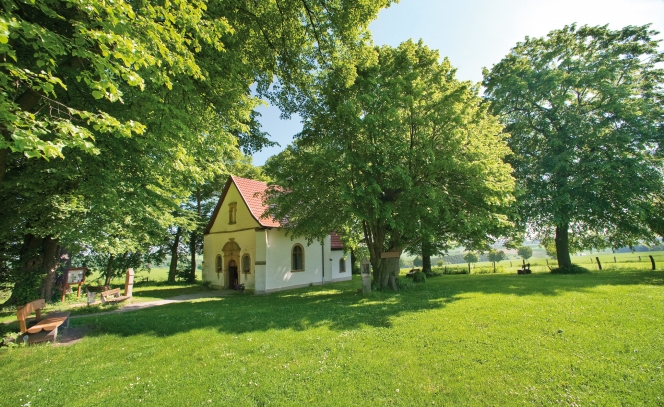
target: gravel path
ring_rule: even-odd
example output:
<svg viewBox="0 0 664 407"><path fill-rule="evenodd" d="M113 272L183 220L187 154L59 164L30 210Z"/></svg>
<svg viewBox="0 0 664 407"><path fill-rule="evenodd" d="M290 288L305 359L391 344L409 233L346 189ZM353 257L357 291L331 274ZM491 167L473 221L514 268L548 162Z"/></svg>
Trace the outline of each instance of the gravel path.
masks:
<svg viewBox="0 0 664 407"><path fill-rule="evenodd" d="M207 291L198 293L181 295L166 299L154 301L135 303L125 306L116 310L104 312L88 314L74 315L70 316L70 318L84 318L88 317L119 313L129 312L157 306L186 302L197 299L204 298L210 298L223 297L237 294L237 292L233 290L219 290L217 291Z"/></svg>

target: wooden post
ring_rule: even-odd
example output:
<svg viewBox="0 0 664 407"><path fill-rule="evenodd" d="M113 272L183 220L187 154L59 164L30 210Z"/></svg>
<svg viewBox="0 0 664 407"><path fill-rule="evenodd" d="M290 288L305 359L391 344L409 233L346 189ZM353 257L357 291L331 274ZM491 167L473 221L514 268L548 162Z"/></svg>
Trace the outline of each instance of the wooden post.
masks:
<svg viewBox="0 0 664 407"><path fill-rule="evenodd" d="M599 257L596 257L597 264L599 268L600 272L602 269L602 267Z"/></svg>
<svg viewBox="0 0 664 407"><path fill-rule="evenodd" d="M547 266L549 266L549 263L547 258L546 261Z"/></svg>
<svg viewBox="0 0 664 407"><path fill-rule="evenodd" d="M617 263L616 256L614 256L614 263Z"/></svg>
<svg viewBox="0 0 664 407"><path fill-rule="evenodd" d="M641 258L641 256L638 256L639 260L639 262L642 261Z"/></svg>
<svg viewBox="0 0 664 407"><path fill-rule="evenodd" d="M126 275L126 279L124 295L130 297L132 297L132 293L134 280L134 272L133 268L129 268L127 271Z"/></svg>
<svg viewBox="0 0 664 407"><path fill-rule="evenodd" d="M656 264L654 259L652 255L649 255L649 257L651 261L652 266L652 270L656 270Z"/></svg>
<svg viewBox="0 0 664 407"><path fill-rule="evenodd" d="M469 262L468 265L469 274L471 274L471 265Z"/></svg>

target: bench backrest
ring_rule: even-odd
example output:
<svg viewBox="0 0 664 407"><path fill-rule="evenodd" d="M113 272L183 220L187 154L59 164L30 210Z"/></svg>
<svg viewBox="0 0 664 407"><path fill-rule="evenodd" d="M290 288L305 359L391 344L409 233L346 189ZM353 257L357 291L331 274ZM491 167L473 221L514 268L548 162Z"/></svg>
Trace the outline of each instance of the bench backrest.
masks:
<svg viewBox="0 0 664 407"><path fill-rule="evenodd" d="M45 299L40 299L31 302L17 309L17 318L19 322L20 331L24 333L27 329L26 324L26 319L34 312L36 316L37 321L41 320L41 314L40 310L45 307Z"/></svg>
<svg viewBox="0 0 664 407"><path fill-rule="evenodd" d="M120 294L120 288L116 288L111 290L105 291L101 293L101 296L105 298L108 297L112 297Z"/></svg>

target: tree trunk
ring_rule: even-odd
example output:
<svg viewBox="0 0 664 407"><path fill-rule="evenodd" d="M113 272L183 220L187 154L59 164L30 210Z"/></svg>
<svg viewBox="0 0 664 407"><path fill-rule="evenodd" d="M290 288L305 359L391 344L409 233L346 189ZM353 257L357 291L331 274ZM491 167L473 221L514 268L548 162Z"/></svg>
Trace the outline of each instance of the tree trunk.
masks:
<svg viewBox="0 0 664 407"><path fill-rule="evenodd" d="M351 247L350 252L351 270L351 274L354 274L356 269L355 263L356 263L356 258L354 250ZM359 270L359 266L357 269L358 270Z"/></svg>
<svg viewBox="0 0 664 407"><path fill-rule="evenodd" d="M196 279L196 252L197 236L197 232L195 229L191 234L190 241L191 263L190 276L189 274L188 281L190 283L195 283Z"/></svg>
<svg viewBox="0 0 664 407"><path fill-rule="evenodd" d="M397 291L396 278L400 274L399 257L387 258L384 259L380 258L381 251L379 250L369 251L374 252L378 255L371 258L371 261L373 269L373 282L379 282L381 289L387 288L389 286L395 291ZM401 252L402 248L391 248L389 252Z"/></svg>
<svg viewBox="0 0 664 407"><path fill-rule="evenodd" d="M111 287L110 286L111 280L113 276L113 266L114 256L115 255L111 254L108 261L106 271L105 286Z"/></svg>
<svg viewBox="0 0 664 407"><path fill-rule="evenodd" d="M13 284L12 293L10 297L4 304L5 306L14 305L22 305L39 298L46 293L45 283L47 282L44 278L47 270L55 269L54 264L58 264L54 254L57 252L58 240L53 239L49 236L45 238L29 234L24 237L23 243L19 252L19 265L17 270L13 271L12 276ZM49 254L52 258L46 259Z"/></svg>
<svg viewBox="0 0 664 407"><path fill-rule="evenodd" d="M431 272L431 250L430 246L427 242L423 242L422 245L422 271L426 274L430 274Z"/></svg>
<svg viewBox="0 0 664 407"><path fill-rule="evenodd" d="M181 233L181 227L178 227L176 231L176 235L175 235L173 244L171 248L171 259L168 277L168 283L175 283L176 279L176 275L178 260L178 250Z"/></svg>
<svg viewBox="0 0 664 407"><path fill-rule="evenodd" d="M195 283L196 279L196 255L197 239L198 227L192 231L191 236L190 242L191 260L191 266L190 275L188 279L188 283ZM200 222L202 214L201 205L201 194L200 189L196 189L197 211L197 222Z"/></svg>
<svg viewBox="0 0 664 407"><path fill-rule="evenodd" d="M572 266L571 259L569 249L569 223L564 224L556 226L555 239L556 252L558 263L559 268L568 268Z"/></svg>
<svg viewBox="0 0 664 407"><path fill-rule="evenodd" d="M44 249L44 258L42 272L44 275L43 281L41 287L41 298L45 299L46 302L51 302L56 275L56 271L60 264L61 259L60 256L60 247L58 243L58 239L49 239L51 238L45 240Z"/></svg>
<svg viewBox="0 0 664 407"><path fill-rule="evenodd" d="M7 166L7 161L10 150L7 148L3 149L0 149L0 183L1 185L4 180Z"/></svg>

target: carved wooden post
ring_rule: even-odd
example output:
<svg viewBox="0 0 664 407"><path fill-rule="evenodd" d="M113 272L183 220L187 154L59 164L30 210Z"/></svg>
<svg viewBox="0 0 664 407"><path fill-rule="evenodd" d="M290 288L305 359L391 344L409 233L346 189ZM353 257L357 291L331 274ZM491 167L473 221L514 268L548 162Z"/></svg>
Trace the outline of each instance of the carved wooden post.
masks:
<svg viewBox="0 0 664 407"><path fill-rule="evenodd" d="M134 280L134 272L133 268L129 268L127 271L126 275L126 279L124 295L130 297L132 297L132 293Z"/></svg>
<svg viewBox="0 0 664 407"><path fill-rule="evenodd" d="M362 279L362 286L363 294L369 294L371 291L371 268L369 260L363 258L361 262L361 268L360 268Z"/></svg>

